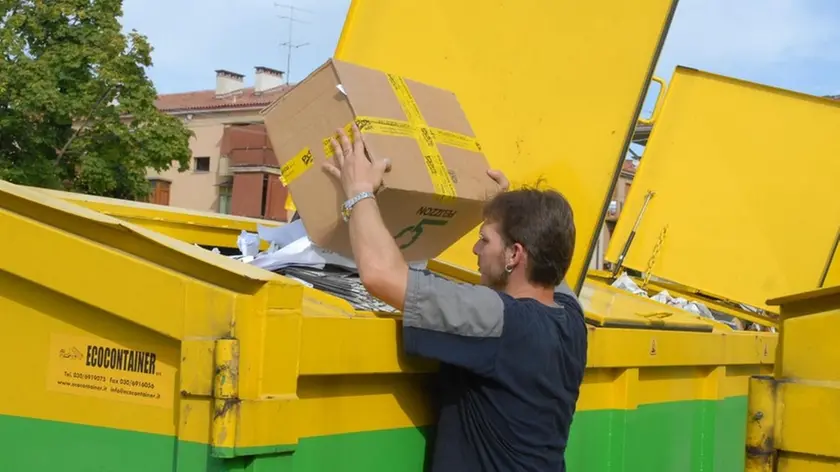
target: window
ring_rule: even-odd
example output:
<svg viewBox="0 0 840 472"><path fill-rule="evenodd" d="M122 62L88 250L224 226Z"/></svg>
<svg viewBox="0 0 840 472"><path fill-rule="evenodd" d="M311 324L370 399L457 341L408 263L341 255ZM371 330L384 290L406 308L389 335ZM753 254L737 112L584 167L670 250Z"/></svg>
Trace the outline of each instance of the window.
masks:
<svg viewBox="0 0 840 472"><path fill-rule="evenodd" d="M150 185L150 192L146 199L147 202L161 205L169 205L170 191L171 183L167 181L154 179L149 181Z"/></svg>
<svg viewBox="0 0 840 472"><path fill-rule="evenodd" d="M194 172L210 172L210 157L194 157Z"/></svg>
<svg viewBox="0 0 840 472"><path fill-rule="evenodd" d="M219 191L218 208L218 212L222 214L231 214L232 188L230 185L224 185L218 187Z"/></svg>
<svg viewBox="0 0 840 472"><path fill-rule="evenodd" d="M261 211L260 215L264 218L266 214L268 199L269 182L269 178L268 174L263 174L262 184L261 201Z"/></svg>

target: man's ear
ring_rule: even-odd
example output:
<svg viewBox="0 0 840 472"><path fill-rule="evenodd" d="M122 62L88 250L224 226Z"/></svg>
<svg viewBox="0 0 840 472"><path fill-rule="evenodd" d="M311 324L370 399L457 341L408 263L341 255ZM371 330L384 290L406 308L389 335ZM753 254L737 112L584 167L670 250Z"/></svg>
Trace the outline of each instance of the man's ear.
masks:
<svg viewBox="0 0 840 472"><path fill-rule="evenodd" d="M515 267L525 263L526 253L524 247L519 243L514 243L511 247L511 255L509 261L513 267Z"/></svg>

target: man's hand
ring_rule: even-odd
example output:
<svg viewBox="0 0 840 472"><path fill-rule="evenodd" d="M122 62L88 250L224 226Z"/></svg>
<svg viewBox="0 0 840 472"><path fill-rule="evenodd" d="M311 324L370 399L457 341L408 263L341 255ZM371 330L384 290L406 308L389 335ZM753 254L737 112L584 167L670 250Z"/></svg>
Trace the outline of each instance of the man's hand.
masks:
<svg viewBox="0 0 840 472"><path fill-rule="evenodd" d="M326 161L323 166L326 171L340 180L346 197L351 198L363 192L374 192L381 186L384 174L391 167L388 159L377 160L372 162L368 159L360 130L354 123L352 127L353 144L342 129L336 130L340 140L329 139L335 154L334 162Z"/></svg>
<svg viewBox="0 0 840 472"><path fill-rule="evenodd" d="M501 188L502 192L509 190L510 185L509 181L505 175L499 170L491 170L493 169L487 171L488 176L490 176Z"/></svg>
<svg viewBox="0 0 840 472"><path fill-rule="evenodd" d="M399 310L403 310L406 295L409 269L393 237L384 224L375 199L363 199L354 206L352 217L349 221L350 243L361 282L370 294ZM335 162L326 161L323 169L339 179L347 198L352 198L364 192L375 192L382 184L383 177L389 166L388 159L376 160L371 162L366 154L360 131L354 124L352 128L354 141L352 144L343 130L337 130L338 142L334 139L330 140L335 156Z"/></svg>

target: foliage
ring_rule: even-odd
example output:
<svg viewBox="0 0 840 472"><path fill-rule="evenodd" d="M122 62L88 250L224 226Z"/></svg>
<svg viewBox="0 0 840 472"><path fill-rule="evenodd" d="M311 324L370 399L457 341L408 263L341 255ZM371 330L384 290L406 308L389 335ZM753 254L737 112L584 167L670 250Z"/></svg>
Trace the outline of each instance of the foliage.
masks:
<svg viewBox="0 0 840 472"><path fill-rule="evenodd" d="M118 19L122 14L122 0L0 0L0 155L0 178L16 183L131 199L148 194L147 169L162 171L176 164L184 171L190 159L189 140L191 134L178 119L158 111L154 104L157 93L145 70L152 65L152 48L145 37L134 31L124 33Z"/></svg>

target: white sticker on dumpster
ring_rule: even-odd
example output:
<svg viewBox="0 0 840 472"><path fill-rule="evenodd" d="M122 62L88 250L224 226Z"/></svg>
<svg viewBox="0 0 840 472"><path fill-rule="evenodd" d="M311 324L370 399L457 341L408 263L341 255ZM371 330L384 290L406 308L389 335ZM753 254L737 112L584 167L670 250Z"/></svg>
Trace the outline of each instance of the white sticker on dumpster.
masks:
<svg viewBox="0 0 840 472"><path fill-rule="evenodd" d="M50 346L47 386L49 390L72 394L97 397L110 400L129 402L169 408L173 407L175 384L175 368L161 362L155 349L134 348L120 345L99 337L83 337L60 334L52 334Z"/></svg>

